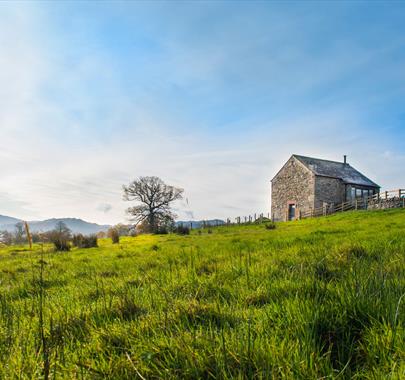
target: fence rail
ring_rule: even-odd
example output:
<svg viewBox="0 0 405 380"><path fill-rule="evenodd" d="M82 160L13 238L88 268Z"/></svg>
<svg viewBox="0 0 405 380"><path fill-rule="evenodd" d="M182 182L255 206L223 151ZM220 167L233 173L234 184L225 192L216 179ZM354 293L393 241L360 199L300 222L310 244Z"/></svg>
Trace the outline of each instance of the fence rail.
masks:
<svg viewBox="0 0 405 380"><path fill-rule="evenodd" d="M335 213L348 211L351 210L369 210L383 208L405 208L405 189L396 189L398 190L393 190L381 192L368 197L360 198L336 204L330 204L322 207L310 209L303 212L300 212L298 218L302 219L306 218L330 215Z"/></svg>
<svg viewBox="0 0 405 380"><path fill-rule="evenodd" d="M381 192L370 197L370 200L383 200L395 198L404 198L405 196L405 189L396 189L398 190L393 190Z"/></svg>

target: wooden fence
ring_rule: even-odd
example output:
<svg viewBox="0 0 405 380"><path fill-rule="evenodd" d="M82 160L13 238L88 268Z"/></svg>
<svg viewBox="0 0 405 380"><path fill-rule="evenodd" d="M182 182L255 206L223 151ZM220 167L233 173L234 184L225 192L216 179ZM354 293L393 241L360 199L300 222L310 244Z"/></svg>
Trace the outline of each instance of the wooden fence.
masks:
<svg viewBox="0 0 405 380"><path fill-rule="evenodd" d="M375 194L369 197L359 198L337 204L327 204L322 207L310 209L299 213L298 218L300 219L330 215L335 213L348 211L351 210L369 210L391 208L405 208L405 189L398 189L396 190L386 191Z"/></svg>

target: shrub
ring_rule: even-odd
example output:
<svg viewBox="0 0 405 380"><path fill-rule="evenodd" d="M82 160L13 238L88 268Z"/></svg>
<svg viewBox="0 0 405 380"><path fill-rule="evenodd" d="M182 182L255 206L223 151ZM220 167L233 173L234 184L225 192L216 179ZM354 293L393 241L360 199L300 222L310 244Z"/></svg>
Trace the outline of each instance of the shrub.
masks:
<svg viewBox="0 0 405 380"><path fill-rule="evenodd" d="M174 230L175 233L179 235L189 235L190 233L190 228L182 225L178 225Z"/></svg>
<svg viewBox="0 0 405 380"><path fill-rule="evenodd" d="M98 247L97 236L95 235L88 235L90 236L86 236L83 243L84 244L83 248L87 248Z"/></svg>
<svg viewBox="0 0 405 380"><path fill-rule="evenodd" d="M114 244L118 244L120 239L119 231L115 228L110 228L108 231L108 238L109 236L112 240L113 245Z"/></svg>
<svg viewBox="0 0 405 380"><path fill-rule="evenodd" d="M66 240L61 239L57 239L53 241L54 246L56 251L66 251L64 252L70 251L70 245L68 241Z"/></svg>
<svg viewBox="0 0 405 380"><path fill-rule="evenodd" d="M13 241L13 236L10 232L6 231L0 231L0 243L3 243L5 245L11 245Z"/></svg>
<svg viewBox="0 0 405 380"><path fill-rule="evenodd" d="M75 234L74 236L73 234L72 242L75 247L81 247L82 241L82 239L85 237L81 234Z"/></svg>
<svg viewBox="0 0 405 380"><path fill-rule="evenodd" d="M254 223L257 224L261 224L270 222L272 223L271 219L268 218L263 216L259 216L255 221L254 219Z"/></svg>
<svg viewBox="0 0 405 380"><path fill-rule="evenodd" d="M87 248L98 247L97 240L97 235L93 235L85 236L81 234L78 234L73 236L73 245L79 248Z"/></svg>
<svg viewBox="0 0 405 380"><path fill-rule="evenodd" d="M267 223L266 222L265 227L267 230L272 230L276 229L276 224L273 222L269 222L271 223Z"/></svg>
<svg viewBox="0 0 405 380"><path fill-rule="evenodd" d="M159 226L156 231L155 234L161 235L168 234L168 232L169 232L167 227L165 226Z"/></svg>
<svg viewBox="0 0 405 380"><path fill-rule="evenodd" d="M48 233L47 233L46 237L54 244L56 252L57 251L70 251L70 245L69 241L71 237L71 233L70 229L66 226L66 224L60 221L56 224L56 228Z"/></svg>
<svg viewBox="0 0 405 380"><path fill-rule="evenodd" d="M43 241L44 240L43 236L39 233L31 233L32 242L34 243L38 243Z"/></svg>

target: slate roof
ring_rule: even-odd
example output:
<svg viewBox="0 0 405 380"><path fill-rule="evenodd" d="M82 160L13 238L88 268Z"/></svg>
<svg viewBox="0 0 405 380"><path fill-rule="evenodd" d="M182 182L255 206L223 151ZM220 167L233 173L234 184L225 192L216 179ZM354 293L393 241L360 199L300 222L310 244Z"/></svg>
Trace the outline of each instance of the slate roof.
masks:
<svg viewBox="0 0 405 380"><path fill-rule="evenodd" d="M316 175L335 178L340 179L345 183L349 184L373 187L381 187L375 183L351 166L347 163L326 160L303 156L297 155L292 155L297 159Z"/></svg>

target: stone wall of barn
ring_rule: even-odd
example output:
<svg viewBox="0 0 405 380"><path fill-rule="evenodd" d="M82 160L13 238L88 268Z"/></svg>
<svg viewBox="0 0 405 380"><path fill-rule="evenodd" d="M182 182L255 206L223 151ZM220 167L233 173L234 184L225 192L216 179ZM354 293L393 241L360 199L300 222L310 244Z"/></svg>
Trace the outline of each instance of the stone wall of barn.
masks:
<svg viewBox="0 0 405 380"><path fill-rule="evenodd" d="M314 200L315 178L314 174L302 165L298 160L293 157L288 161L272 181L272 194L271 198L272 218L276 221L283 221L287 220L288 204L293 203L297 205L297 217L299 210L305 211L314 207Z"/></svg>
<svg viewBox="0 0 405 380"><path fill-rule="evenodd" d="M322 207L324 206L324 203L331 204L337 204L341 203L345 201L345 186L343 182L339 179L327 177L316 176L315 181L315 208Z"/></svg>

